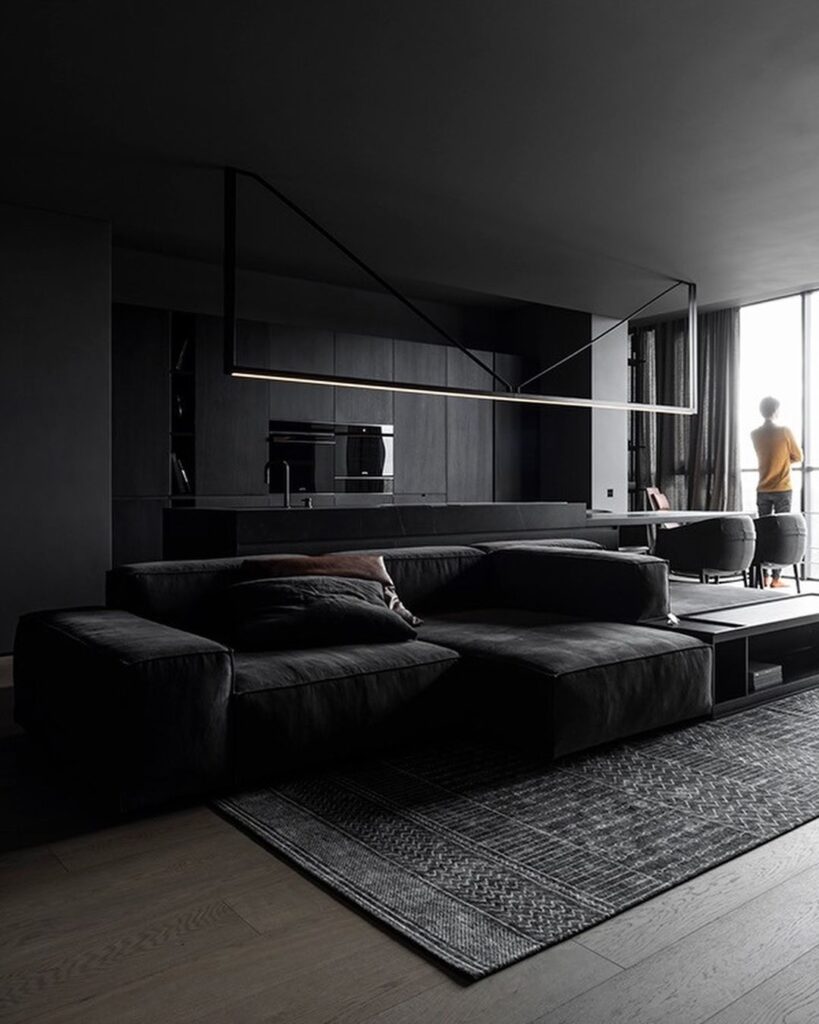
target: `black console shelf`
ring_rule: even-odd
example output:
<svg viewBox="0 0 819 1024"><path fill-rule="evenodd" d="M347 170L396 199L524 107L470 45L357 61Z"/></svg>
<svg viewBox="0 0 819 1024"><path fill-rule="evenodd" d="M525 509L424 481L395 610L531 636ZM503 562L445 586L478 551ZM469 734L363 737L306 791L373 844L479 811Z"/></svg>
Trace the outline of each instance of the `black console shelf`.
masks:
<svg viewBox="0 0 819 1024"><path fill-rule="evenodd" d="M819 595L797 595L768 602L736 607L681 619L675 631L683 632L711 645L714 656L713 683L714 717L719 717L819 686ZM759 662L781 666L782 682L753 691L750 681L750 662Z"/></svg>

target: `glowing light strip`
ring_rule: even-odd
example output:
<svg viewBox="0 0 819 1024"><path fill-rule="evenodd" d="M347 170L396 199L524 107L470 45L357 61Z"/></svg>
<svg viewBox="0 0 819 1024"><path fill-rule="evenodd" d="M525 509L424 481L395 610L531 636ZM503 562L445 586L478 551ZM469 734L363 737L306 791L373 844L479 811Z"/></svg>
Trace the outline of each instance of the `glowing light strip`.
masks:
<svg viewBox="0 0 819 1024"><path fill-rule="evenodd" d="M641 403L621 402L587 398L538 395L510 392L498 392L467 389L455 389L442 386L410 384L401 382L366 381L347 378L302 375L285 371L276 371L252 368L237 368L230 371L230 375L237 378L368 390L486 400L495 402L618 410L632 412L662 413L680 415L693 415L696 411L695 407L670 406Z"/></svg>

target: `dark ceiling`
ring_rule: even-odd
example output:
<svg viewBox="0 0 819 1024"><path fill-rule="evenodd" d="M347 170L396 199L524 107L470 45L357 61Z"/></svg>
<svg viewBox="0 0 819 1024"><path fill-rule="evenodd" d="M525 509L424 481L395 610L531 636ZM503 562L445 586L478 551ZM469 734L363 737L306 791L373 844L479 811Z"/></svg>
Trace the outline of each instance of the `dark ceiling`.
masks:
<svg viewBox="0 0 819 1024"><path fill-rule="evenodd" d="M677 277L698 281L704 305L767 297L819 284L819 13L815 0L528 0L456 0L196 3L110 2L21 3L6 17L0 45L6 151L0 170L0 198L109 219L119 244L209 260L221 255L221 178L217 168L227 163L254 169L273 180L388 277L621 315ZM345 266L261 195L242 192L242 259L248 265L343 281Z"/></svg>

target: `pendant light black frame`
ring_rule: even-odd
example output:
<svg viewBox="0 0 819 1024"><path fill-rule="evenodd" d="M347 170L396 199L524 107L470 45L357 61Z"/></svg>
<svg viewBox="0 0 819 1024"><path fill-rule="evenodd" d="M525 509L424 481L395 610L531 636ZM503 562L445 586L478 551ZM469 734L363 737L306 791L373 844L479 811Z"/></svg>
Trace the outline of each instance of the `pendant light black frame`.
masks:
<svg viewBox="0 0 819 1024"><path fill-rule="evenodd" d="M493 401L683 415L694 415L697 411L696 381L697 335L697 296L695 283L675 279L668 287L576 350L517 385L512 384L484 362L448 331L439 325L412 301L336 238L305 211L267 180L254 172L232 167L224 167L223 317L224 331L224 373L238 379L254 379L416 394L428 394ZM236 290L237 275L238 181L240 177L251 179L270 193L329 242L450 345L454 346L491 376L499 390L483 390L313 373L303 373L243 365L238 360ZM524 390L559 366L592 347L604 337L674 289L686 285L688 292L688 405L674 406L533 393Z"/></svg>

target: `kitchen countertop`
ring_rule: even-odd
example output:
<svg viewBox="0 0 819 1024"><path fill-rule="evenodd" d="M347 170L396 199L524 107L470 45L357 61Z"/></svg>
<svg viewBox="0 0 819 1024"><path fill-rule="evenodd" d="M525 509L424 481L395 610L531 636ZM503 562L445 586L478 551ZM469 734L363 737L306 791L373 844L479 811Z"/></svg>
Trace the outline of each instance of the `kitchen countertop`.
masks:
<svg viewBox="0 0 819 1024"><path fill-rule="evenodd" d="M654 512L650 511L620 512L610 512L603 510L587 510L586 517L588 523L598 526L624 526L695 522L709 519L749 515L753 513L732 511L727 512L711 511L674 511Z"/></svg>

